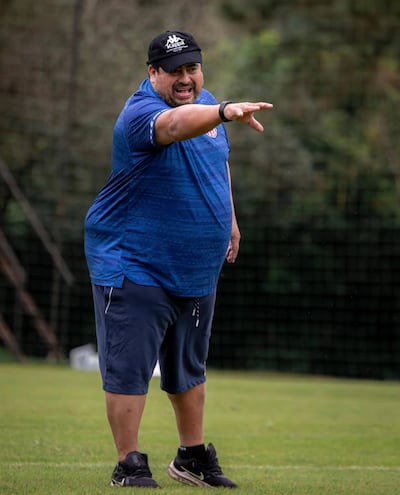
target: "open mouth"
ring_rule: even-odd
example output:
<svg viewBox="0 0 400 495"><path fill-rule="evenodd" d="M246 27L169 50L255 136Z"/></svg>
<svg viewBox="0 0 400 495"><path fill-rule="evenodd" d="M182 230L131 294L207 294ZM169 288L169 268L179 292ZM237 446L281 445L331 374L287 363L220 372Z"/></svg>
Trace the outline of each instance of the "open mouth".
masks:
<svg viewBox="0 0 400 495"><path fill-rule="evenodd" d="M178 98L183 99L192 98L193 94L193 87L191 86L186 86L182 87L183 86L175 88L175 93Z"/></svg>

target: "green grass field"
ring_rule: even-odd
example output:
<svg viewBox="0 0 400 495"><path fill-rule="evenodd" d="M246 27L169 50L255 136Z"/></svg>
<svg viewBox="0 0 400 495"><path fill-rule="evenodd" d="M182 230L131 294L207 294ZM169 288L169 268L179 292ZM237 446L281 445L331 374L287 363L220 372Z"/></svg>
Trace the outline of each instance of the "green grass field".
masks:
<svg viewBox="0 0 400 495"><path fill-rule="evenodd" d="M239 484L236 494L309 495L400 495L400 383L346 380L269 374L209 371L207 385L207 403L205 427L206 441L214 442L223 471ZM99 375L95 372L78 372L67 367L44 364L0 364L0 495L94 495L109 494L119 490L138 493L144 489L109 488L110 475L115 463L115 452L105 415L104 402ZM186 487L170 479L165 469L177 450L177 438L173 416L168 400L159 389L159 379L153 378L142 427L141 449L148 453L153 474L165 493L177 495L208 491L210 489Z"/></svg>

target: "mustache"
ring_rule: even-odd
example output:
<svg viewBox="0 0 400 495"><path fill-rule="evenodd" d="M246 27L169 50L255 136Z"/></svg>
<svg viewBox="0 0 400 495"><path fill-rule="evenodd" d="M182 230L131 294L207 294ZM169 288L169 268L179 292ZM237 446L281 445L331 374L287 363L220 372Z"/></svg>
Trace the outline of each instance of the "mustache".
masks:
<svg viewBox="0 0 400 495"><path fill-rule="evenodd" d="M193 84L187 84L179 83L175 85L174 84L174 88L177 90L182 89L194 89L195 87L195 85Z"/></svg>

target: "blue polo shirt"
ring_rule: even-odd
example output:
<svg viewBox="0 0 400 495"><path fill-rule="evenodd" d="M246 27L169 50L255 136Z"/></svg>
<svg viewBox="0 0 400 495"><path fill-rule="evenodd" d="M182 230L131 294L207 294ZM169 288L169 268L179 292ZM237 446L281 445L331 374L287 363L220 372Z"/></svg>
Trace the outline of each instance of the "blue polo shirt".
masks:
<svg viewBox="0 0 400 495"><path fill-rule="evenodd" d="M185 297L200 297L214 292L230 240L232 215L227 165L229 145L225 129L222 123L205 135L160 147L154 141L154 123L160 113L170 108L155 91L147 78L126 103L115 124L112 149L112 171L105 185L96 197L87 214L85 222L85 251L92 283L99 285L121 287L125 276L136 284L161 287L173 294ZM196 102L200 104L216 104L215 98L203 88Z"/></svg>

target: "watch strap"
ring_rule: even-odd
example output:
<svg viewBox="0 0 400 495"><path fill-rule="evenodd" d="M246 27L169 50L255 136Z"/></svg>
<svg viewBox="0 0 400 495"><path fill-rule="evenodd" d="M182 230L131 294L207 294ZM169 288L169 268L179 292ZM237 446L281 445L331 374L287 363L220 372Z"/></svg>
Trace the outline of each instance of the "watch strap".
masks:
<svg viewBox="0 0 400 495"><path fill-rule="evenodd" d="M231 120L225 117L224 110L227 105L233 103L232 101L222 101L219 106L219 115L222 121L225 122L230 122Z"/></svg>

